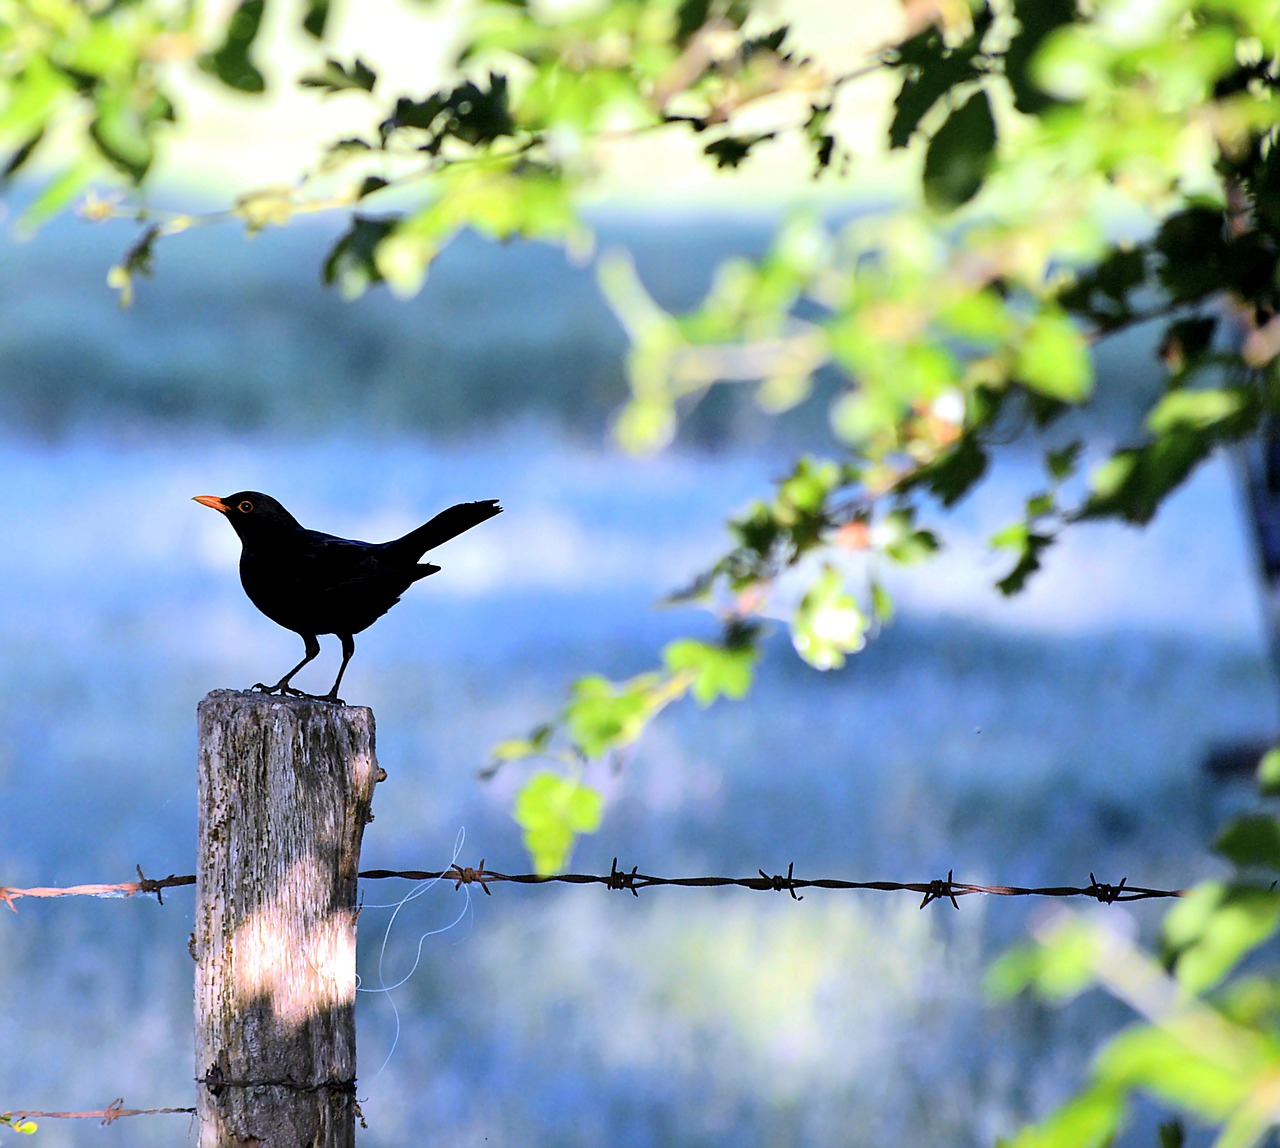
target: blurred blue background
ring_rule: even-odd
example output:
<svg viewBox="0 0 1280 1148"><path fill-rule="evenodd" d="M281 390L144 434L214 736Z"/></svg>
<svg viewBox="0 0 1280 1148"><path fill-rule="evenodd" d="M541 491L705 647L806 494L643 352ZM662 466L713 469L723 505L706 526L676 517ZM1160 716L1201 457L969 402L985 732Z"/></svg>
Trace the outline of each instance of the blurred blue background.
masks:
<svg viewBox="0 0 1280 1148"><path fill-rule="evenodd" d="M457 860L518 873L529 866L509 811L521 769L478 780L489 747L554 713L576 674L628 675L650 667L667 638L715 633L709 615L653 606L719 554L725 515L766 490L798 448L827 441L821 401L778 422L756 413L746 392L716 391L694 411L676 448L650 461L621 457L608 442L608 419L625 393L624 340L585 270L551 248L462 240L445 252L421 297L404 304L377 293L349 305L319 287L317 267L333 231L304 223L248 241L211 228L162 243L156 278L123 313L103 278L129 237L67 218L26 244L0 245L0 472L5 508L0 567L0 882L21 887L194 871L195 704L207 691L277 676L300 657L299 640L257 614L238 585L235 535L190 496L255 487L277 496L308 526L375 541L395 536L455 501L500 497L507 513L439 552L443 570L359 639L343 695L376 710L382 783L365 843L365 866L442 868ZM1232 467L1220 458L1199 472L1148 531L1098 524L1073 529L1020 599L1001 600L983 540L1017 513L1036 461L1012 447L978 495L938 522L949 549L938 563L884 574L900 605L898 620L840 673L809 671L778 632L748 704L669 710L622 769L592 776L609 794L603 829L576 848L573 869L607 872L611 859L661 874L795 871L804 876L990 882L1187 884L1215 871L1206 844L1225 811L1249 799L1249 782L1212 780L1202 766L1214 747L1271 736L1277 715L1250 550ZM1096 1039L1125 1014L1096 997L1061 1011L1030 1002L992 1007L980 988L985 964L1055 905L973 897L920 910L909 895L810 892L801 903L776 893L499 888L487 899L439 884L392 912L411 884L364 882L360 965L366 989L400 980L422 959L403 987L359 999L363 1145L987 1145L1070 1092ZM192 1104L190 892L164 899L28 901L0 918L0 1107L71 1109ZM625 244L663 305L692 304L722 256L762 249L776 220L762 216L649 214L600 218L601 246ZM192 1144L191 1122L171 1115L116 1123L42 1121L39 1144ZM1141 338L1107 351L1094 430L1119 436L1148 370ZM1160 906L1095 909L1150 938ZM336 641L297 683L324 690L337 666Z"/></svg>

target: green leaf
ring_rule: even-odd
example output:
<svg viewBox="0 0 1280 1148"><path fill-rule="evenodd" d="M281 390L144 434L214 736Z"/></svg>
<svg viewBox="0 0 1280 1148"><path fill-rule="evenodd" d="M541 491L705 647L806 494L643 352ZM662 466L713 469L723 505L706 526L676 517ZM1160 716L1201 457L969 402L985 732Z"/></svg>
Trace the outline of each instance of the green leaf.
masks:
<svg viewBox="0 0 1280 1148"><path fill-rule="evenodd" d="M1093 266L1077 273L1068 286L1057 294L1057 299L1061 306L1104 331L1131 321L1134 313L1134 304L1129 295L1148 283L1147 254L1143 247L1118 246Z"/></svg>
<svg viewBox="0 0 1280 1148"><path fill-rule="evenodd" d="M991 164L997 137L989 100L985 90L979 90L949 116L930 141L925 156L923 183L925 201L934 210L945 214L970 201L981 188Z"/></svg>
<svg viewBox="0 0 1280 1148"><path fill-rule="evenodd" d="M1006 999L1031 988L1050 1000L1064 1001L1077 996L1095 982L1094 971L1099 952L1099 938L1094 929L1076 917L1065 916L1049 928L1047 936L1037 943L1018 946L999 956L987 972L986 990L998 998Z"/></svg>
<svg viewBox="0 0 1280 1148"><path fill-rule="evenodd" d="M338 239L330 251L323 265L323 280L328 285L337 285L344 298L351 299L358 297L370 286L384 280L376 259L380 244L394 229L399 221L397 217L377 218L353 214L350 226Z"/></svg>
<svg viewBox="0 0 1280 1148"><path fill-rule="evenodd" d="M1168 433L1144 447L1121 450L1096 468L1091 477L1091 492L1081 512L1083 518L1117 515L1134 524L1144 524L1149 521L1164 498L1183 481L1214 446L1214 439L1206 433L1180 431Z"/></svg>
<svg viewBox="0 0 1280 1148"><path fill-rule="evenodd" d="M1257 779L1260 791L1263 796L1271 797L1280 795L1280 746L1271 749L1264 755L1259 763L1257 771Z"/></svg>
<svg viewBox="0 0 1280 1148"><path fill-rule="evenodd" d="M797 517L819 515L823 512L828 497L840 481L840 468L834 461L807 455L799 460L793 473L778 486L777 517L788 525L793 525Z"/></svg>
<svg viewBox="0 0 1280 1148"><path fill-rule="evenodd" d="M960 501L979 481L987 471L989 461L988 454L974 435L966 434L948 451L921 471L930 491L940 499L944 507L950 508Z"/></svg>
<svg viewBox="0 0 1280 1148"><path fill-rule="evenodd" d="M1160 356L1173 372L1182 370L1200 360L1209 350L1218 325L1217 316L1184 318L1168 325L1161 342Z"/></svg>
<svg viewBox="0 0 1280 1148"><path fill-rule="evenodd" d="M889 130L890 147L894 149L907 147L921 120L942 97L975 74L973 61L992 22L991 10L984 8L975 15L973 33L963 44L954 48L947 47L937 26L933 23L897 47L898 64L906 73L894 104L895 111Z"/></svg>
<svg viewBox="0 0 1280 1148"><path fill-rule="evenodd" d="M1092 387L1093 376L1087 341L1066 315L1056 310L1044 310L1035 315L1024 330L1016 353L1015 370L1019 381L1031 389L1049 398L1074 403L1087 397Z"/></svg>
<svg viewBox="0 0 1280 1148"><path fill-rule="evenodd" d="M320 72L307 74L300 78L299 85L303 87L318 88L329 94L347 90L360 90L372 93L378 76L359 56L348 67L332 57L326 59L324 67Z"/></svg>
<svg viewBox="0 0 1280 1148"><path fill-rule="evenodd" d="M1158 1026L1135 1026L1115 1036L1100 1050L1094 1069L1101 1080L1126 1089L1139 1089L1215 1122L1223 1120L1246 1098L1250 1081L1234 1064L1223 1063L1210 1051L1199 1048L1195 1030L1190 1024L1179 1025L1176 1018Z"/></svg>
<svg viewBox="0 0 1280 1148"><path fill-rule="evenodd" d="M1077 0L1015 0L1013 8L1020 28L1004 54L1005 73L1013 93L1015 107L1026 115L1039 115L1058 102L1041 89L1032 78L1031 62L1046 37L1057 28L1072 21L1076 16Z"/></svg>
<svg viewBox="0 0 1280 1148"><path fill-rule="evenodd" d="M404 128L427 131L434 137L426 146L426 151L435 152L447 136L474 146L481 146L515 133L516 126L511 110L507 77L491 72L487 88L471 80L447 92L435 93L420 102L402 96L398 99L392 115L379 127L384 141L394 132Z"/></svg>
<svg viewBox="0 0 1280 1148"><path fill-rule="evenodd" d="M546 752L556 727L551 723L542 723L533 729L528 737L508 739L495 745L490 752L491 758L494 762L501 763L520 760Z"/></svg>
<svg viewBox="0 0 1280 1148"><path fill-rule="evenodd" d="M309 35L318 40L323 39L326 31L331 5L331 0L305 0L305 12L302 22L302 27Z"/></svg>
<svg viewBox="0 0 1280 1148"><path fill-rule="evenodd" d="M760 143L773 139L776 133L769 132L750 136L725 136L706 145L703 150L706 155L716 160L717 169L737 169L749 155L753 147Z"/></svg>
<svg viewBox="0 0 1280 1148"><path fill-rule="evenodd" d="M200 58L199 65L203 70L215 76L228 87L249 94L264 93L266 86L265 77L250 58L249 54L261 27L265 0L242 0L228 20L225 39L220 47Z"/></svg>
<svg viewBox="0 0 1280 1148"><path fill-rule="evenodd" d="M939 550L939 543L932 531L915 527L914 510L907 507L893 510L882 519L877 532L880 547L889 558L902 565L910 565L931 557Z"/></svg>
<svg viewBox="0 0 1280 1148"><path fill-rule="evenodd" d="M1122 1090L1110 1085L1095 1085L1078 1094L1040 1123L1023 1129L1007 1143L1007 1148L1110 1148L1124 1121L1126 1110L1126 1098Z"/></svg>
<svg viewBox="0 0 1280 1148"><path fill-rule="evenodd" d="M636 741L651 718L682 691L658 673L647 673L617 684L597 675L586 676L574 683L564 717L566 727L573 741L584 757L594 759L627 746Z"/></svg>
<svg viewBox="0 0 1280 1148"><path fill-rule="evenodd" d="M1215 850L1239 867L1263 867L1280 872L1280 821L1264 813L1238 817L1222 831L1214 845Z"/></svg>
<svg viewBox="0 0 1280 1148"><path fill-rule="evenodd" d="M78 161L57 173L45 183L31 203L27 206L18 219L18 230L20 234L29 235L45 222L62 210L86 188L98 173L98 167L90 157L82 155Z"/></svg>
<svg viewBox="0 0 1280 1148"><path fill-rule="evenodd" d="M1077 440L1060 449L1047 451L1045 455L1045 465L1054 481L1059 483L1068 479L1076 472L1083 449L1083 443Z"/></svg>
<svg viewBox="0 0 1280 1148"><path fill-rule="evenodd" d="M538 873L550 874L563 868L577 836L598 830L602 817L604 799L598 791L574 779L565 778L546 769L534 773L516 795L513 817L523 830L523 839Z"/></svg>
<svg viewBox="0 0 1280 1148"><path fill-rule="evenodd" d="M873 578L870 583L872 614L876 621L883 625L888 625L892 620L895 611L893 599L880 581Z"/></svg>
<svg viewBox="0 0 1280 1148"><path fill-rule="evenodd" d="M613 431L620 446L629 453L640 455L656 453L670 444L677 430L677 419L674 405L662 397L655 396L631 400L623 407L615 421Z"/></svg>
<svg viewBox="0 0 1280 1148"><path fill-rule="evenodd" d="M0 169L0 188L4 187L12 178L29 160L44 138L45 130L43 126L10 154L9 158Z"/></svg>
<svg viewBox="0 0 1280 1148"><path fill-rule="evenodd" d="M792 643L802 658L817 669L827 670L842 667L847 655L861 650L865 644L868 619L845 588L843 576L828 564L813 581L801 601L791 621Z"/></svg>
<svg viewBox="0 0 1280 1148"><path fill-rule="evenodd" d="M837 142L834 135L824 130L833 110L833 105L828 103L823 105L815 104L811 106L811 113L804 127L806 137L814 149L815 165L814 175L815 179L830 167L836 150ZM847 160L847 153L842 152L842 157Z"/></svg>
<svg viewBox="0 0 1280 1148"><path fill-rule="evenodd" d="M1018 559L1012 570L995 585L1006 597L1022 591L1029 577L1040 569L1042 553L1055 541L1053 535L1032 530L1028 523L1017 523L994 536L990 543L998 548L1018 551Z"/></svg>
<svg viewBox="0 0 1280 1148"><path fill-rule="evenodd" d="M1230 260L1227 222L1222 211L1216 207L1194 206L1170 216L1163 222L1153 242L1154 248L1161 257L1157 270L1159 282L1172 298L1179 301L1197 300L1220 290L1231 280L1228 267Z"/></svg>
<svg viewBox="0 0 1280 1148"><path fill-rule="evenodd" d="M675 41L681 47L687 44L694 34L704 26L710 16L711 8L711 0L681 0L677 13L677 23Z"/></svg>
<svg viewBox="0 0 1280 1148"><path fill-rule="evenodd" d="M1179 390L1168 392L1148 414L1147 425L1155 434L1162 435L1181 430L1201 430L1226 421L1239 414L1246 404L1246 396L1239 390Z"/></svg>
<svg viewBox="0 0 1280 1148"><path fill-rule="evenodd" d="M161 225L153 224L144 230L140 236L127 250L121 262L109 269L107 278L108 286L120 292L120 306L125 309L131 305L133 297L133 283L136 276L149 278L153 273L153 262L155 246L162 233Z"/></svg>
<svg viewBox="0 0 1280 1148"><path fill-rule="evenodd" d="M1206 883L1196 888L1171 908L1163 922L1164 943L1178 980L1192 992L1203 993L1217 984L1231 972L1245 955L1274 936L1280 921L1280 898L1275 891L1246 885L1225 886L1219 883Z"/></svg>
<svg viewBox="0 0 1280 1148"><path fill-rule="evenodd" d="M95 100L95 114L89 126L89 133L100 154L135 183L140 183L150 167L155 153L152 133L156 125L173 119L173 107L165 97L157 95L145 103L140 103L137 94L125 88L116 89L103 86L98 89Z"/></svg>
<svg viewBox="0 0 1280 1148"><path fill-rule="evenodd" d="M663 652L664 663L672 673L690 672L693 676L691 691L698 704L705 707L720 697L738 701L746 696L752 681L755 665L759 658L759 652L754 645L745 643L731 647L711 644L692 639L683 639L668 643Z"/></svg>

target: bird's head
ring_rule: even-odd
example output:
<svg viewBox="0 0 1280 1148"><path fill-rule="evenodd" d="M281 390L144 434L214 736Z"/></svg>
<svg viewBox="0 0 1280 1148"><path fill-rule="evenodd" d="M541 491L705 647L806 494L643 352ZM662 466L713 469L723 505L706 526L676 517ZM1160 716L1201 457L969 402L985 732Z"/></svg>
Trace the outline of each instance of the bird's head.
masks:
<svg viewBox="0 0 1280 1148"><path fill-rule="evenodd" d="M242 541L265 536L284 530L298 529L301 525L279 502L267 495L254 491L241 491L221 498L210 495L195 496L193 500L218 511L225 515Z"/></svg>

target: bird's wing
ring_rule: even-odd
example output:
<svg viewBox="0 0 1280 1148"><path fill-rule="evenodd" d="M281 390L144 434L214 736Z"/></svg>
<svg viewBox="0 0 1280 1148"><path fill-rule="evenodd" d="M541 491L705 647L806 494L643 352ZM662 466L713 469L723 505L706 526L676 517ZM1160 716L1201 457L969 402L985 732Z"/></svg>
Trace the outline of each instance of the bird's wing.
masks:
<svg viewBox="0 0 1280 1148"><path fill-rule="evenodd" d="M301 578L319 594L364 586L372 590L383 589L398 595L416 576L398 563L388 561L383 545L345 539L309 530L303 542L300 565Z"/></svg>
<svg viewBox="0 0 1280 1148"><path fill-rule="evenodd" d="M388 553L388 543L365 543L308 530L302 546L300 569L302 579L316 594L347 593L354 589L365 589L373 594L388 594L396 598L411 583L439 570L438 566L402 562L401 555Z"/></svg>

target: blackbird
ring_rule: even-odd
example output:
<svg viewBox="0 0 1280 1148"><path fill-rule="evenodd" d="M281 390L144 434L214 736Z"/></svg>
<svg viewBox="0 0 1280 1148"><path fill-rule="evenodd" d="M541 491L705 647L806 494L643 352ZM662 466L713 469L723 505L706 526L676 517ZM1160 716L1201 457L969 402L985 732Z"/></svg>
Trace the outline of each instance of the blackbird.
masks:
<svg viewBox="0 0 1280 1148"><path fill-rule="evenodd" d="M440 566L418 563L423 554L501 512L497 499L454 505L399 539L379 544L349 540L305 528L276 500L257 491L243 491L221 498L204 494L193 499L226 515L243 544L239 567L242 586L253 604L271 620L303 637L306 656L271 687L259 682L252 689L301 697L316 697L290 686L293 676L320 653L318 634L336 634L342 643L343 659L332 689L317 699L343 704L336 693L355 646L353 637L388 611L412 583L437 572Z"/></svg>

